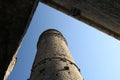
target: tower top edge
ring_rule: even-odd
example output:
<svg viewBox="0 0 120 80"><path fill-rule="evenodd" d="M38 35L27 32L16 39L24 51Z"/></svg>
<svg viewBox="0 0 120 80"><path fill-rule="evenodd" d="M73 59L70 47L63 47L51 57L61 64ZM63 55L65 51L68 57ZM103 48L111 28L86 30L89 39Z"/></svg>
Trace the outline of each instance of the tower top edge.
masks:
<svg viewBox="0 0 120 80"><path fill-rule="evenodd" d="M63 37L62 33L59 31L55 29L48 29L44 31L43 31L40 36L40 38L41 38L47 34L58 34L62 36Z"/></svg>
<svg viewBox="0 0 120 80"><path fill-rule="evenodd" d="M61 32L56 29L48 29L46 30L42 33L47 32L54 31L59 32Z"/></svg>
<svg viewBox="0 0 120 80"><path fill-rule="evenodd" d="M43 31L41 35L40 36L40 37L47 33L55 33L55 32L60 34L61 35L63 34L59 31L55 29L48 29L44 31Z"/></svg>
<svg viewBox="0 0 120 80"><path fill-rule="evenodd" d="M65 41L65 42L67 46L67 41L66 40L60 31L59 31L55 29L48 29L44 31L43 31L40 36L38 40L37 47L38 47L40 40L46 37L47 36L52 35L56 35L60 37Z"/></svg>

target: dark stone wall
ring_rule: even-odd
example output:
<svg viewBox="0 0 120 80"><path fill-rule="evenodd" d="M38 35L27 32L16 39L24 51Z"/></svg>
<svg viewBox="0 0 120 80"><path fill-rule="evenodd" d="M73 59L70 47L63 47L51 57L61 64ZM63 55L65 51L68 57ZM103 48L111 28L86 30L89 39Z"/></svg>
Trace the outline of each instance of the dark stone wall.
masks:
<svg viewBox="0 0 120 80"><path fill-rule="evenodd" d="M39 0L0 0L0 80L2 80L5 74L7 68L12 58L20 44L21 41L28 27L30 21L32 17L34 11L37 5L38 1Z"/></svg>
<svg viewBox="0 0 120 80"><path fill-rule="evenodd" d="M119 15L120 11L120 0L39 0L42 2L53 7L53 8L57 8L56 9L61 11L73 17L90 25L94 27L95 28L99 29L99 30L104 32L120 40L120 13Z"/></svg>

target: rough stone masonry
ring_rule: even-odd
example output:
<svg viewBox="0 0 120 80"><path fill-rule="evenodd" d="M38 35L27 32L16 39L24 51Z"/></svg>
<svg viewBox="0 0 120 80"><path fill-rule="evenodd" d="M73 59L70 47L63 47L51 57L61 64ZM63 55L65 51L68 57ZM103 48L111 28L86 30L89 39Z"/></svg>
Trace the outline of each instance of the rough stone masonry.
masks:
<svg viewBox="0 0 120 80"><path fill-rule="evenodd" d="M67 43L65 39L62 34L58 31L53 29L49 29L42 33L39 39L37 46L37 52L32 68L31 73L30 80L83 80L83 79L80 73L80 70L75 63L75 62L72 57L68 48Z"/></svg>

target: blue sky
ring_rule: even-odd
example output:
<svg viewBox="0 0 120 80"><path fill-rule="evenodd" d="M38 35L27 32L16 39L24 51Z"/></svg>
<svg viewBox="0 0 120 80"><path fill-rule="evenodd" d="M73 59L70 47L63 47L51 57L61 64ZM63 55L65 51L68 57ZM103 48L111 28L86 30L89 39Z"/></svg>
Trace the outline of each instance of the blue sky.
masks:
<svg viewBox="0 0 120 80"><path fill-rule="evenodd" d="M29 78L31 71L32 64L34 60L34 58L36 54L36 45L39 37L42 32L47 29L53 28L58 30L63 34L66 39L68 43L68 46L74 59L76 62L76 63L81 70L82 76L83 76L85 80L120 80L120 74L119 76L120 68L120 41L117 40L112 37L97 30L90 26L71 17L63 13L56 10L41 3L40 2L35 13L32 20L28 30L24 38L20 49L17 56L18 60L16 65L13 71L9 77L8 80L26 80Z"/></svg>

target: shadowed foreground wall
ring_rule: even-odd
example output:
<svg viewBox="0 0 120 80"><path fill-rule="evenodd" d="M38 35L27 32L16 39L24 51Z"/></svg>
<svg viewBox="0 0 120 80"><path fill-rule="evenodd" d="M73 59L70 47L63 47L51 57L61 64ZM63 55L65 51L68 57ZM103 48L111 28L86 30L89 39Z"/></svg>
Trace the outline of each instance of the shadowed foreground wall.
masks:
<svg viewBox="0 0 120 80"><path fill-rule="evenodd" d="M75 63L72 57L68 48L67 43L65 39L59 31L52 29L50 29L46 31L42 33L42 34L39 39L37 46L37 52L34 62L31 73L30 80L83 80L83 79L80 73L80 70Z"/></svg>
<svg viewBox="0 0 120 80"><path fill-rule="evenodd" d="M0 0L0 80L3 80L3 78L8 76L8 73L12 70L11 62L15 63L14 62L14 59L12 58L16 58L16 56L14 57L12 56L16 55L17 50L19 47L23 37L27 29L31 19L34 11L37 5L38 1L39 0ZM6 76L3 75L7 74L6 75ZM8 67L9 65L9 69ZM10 69L11 67L11 70Z"/></svg>
<svg viewBox="0 0 120 80"><path fill-rule="evenodd" d="M100 30L101 31L102 31L120 40L120 0L39 0L42 2L65 13L73 17L74 18L75 18L88 24Z"/></svg>

